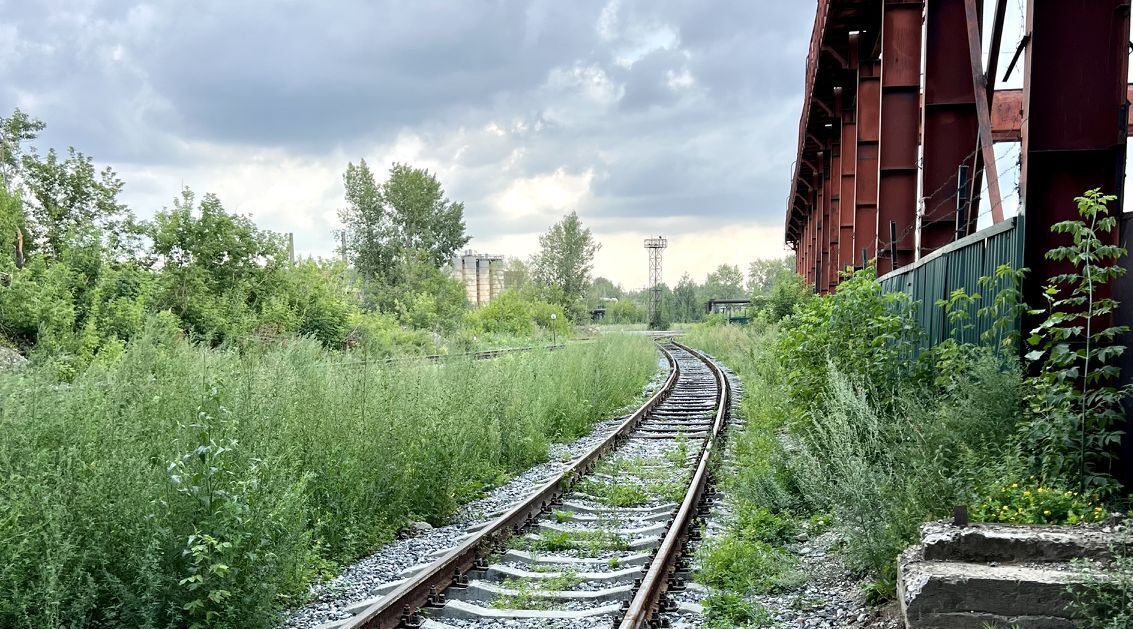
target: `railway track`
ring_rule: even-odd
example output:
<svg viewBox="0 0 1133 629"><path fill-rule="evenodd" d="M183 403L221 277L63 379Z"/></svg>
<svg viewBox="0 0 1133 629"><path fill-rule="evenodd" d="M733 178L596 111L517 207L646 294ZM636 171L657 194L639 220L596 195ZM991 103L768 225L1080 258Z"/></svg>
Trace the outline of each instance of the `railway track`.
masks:
<svg viewBox="0 0 1133 629"><path fill-rule="evenodd" d="M672 342L659 345L670 365L670 374L664 386L621 424L613 434L573 462L560 477L545 484L520 503L477 530L471 530L454 547L439 551L433 562L407 570L403 579L383 586L378 597L351 607L352 617L321 626L325 628L366 629L477 627L619 627L626 629L659 626L661 613L675 606L665 592L684 587L686 542L699 536L698 512L707 500L710 457L727 418L728 380L716 365L695 351Z"/></svg>

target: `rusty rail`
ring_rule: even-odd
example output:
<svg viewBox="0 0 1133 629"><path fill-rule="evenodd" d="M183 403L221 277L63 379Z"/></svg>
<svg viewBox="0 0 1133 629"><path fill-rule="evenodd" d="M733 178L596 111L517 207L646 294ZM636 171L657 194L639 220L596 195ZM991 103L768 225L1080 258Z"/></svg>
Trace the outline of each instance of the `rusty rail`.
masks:
<svg viewBox="0 0 1133 629"><path fill-rule="evenodd" d="M582 475L586 474L604 453L627 438L652 409L666 399L679 377L679 367L674 357L664 347L660 347L670 366L670 374L664 385L602 442L566 469L557 480L550 481L522 503L517 505L491 523L479 534L467 540L425 568L415 576L343 625L343 629L393 629L399 626L415 626L419 621L418 609L440 603L440 593L450 586L459 586L466 582L465 574L472 568L482 563L495 549L542 513L547 513Z"/></svg>
<svg viewBox="0 0 1133 629"><path fill-rule="evenodd" d="M695 519L708 480L708 466L717 438L722 431L726 420L730 395L727 378L719 367L701 352L674 342L678 346L704 361L712 371L718 383L720 393L711 435L705 442L697 467L684 499L647 572L629 605L618 628L623 629L641 629L648 626L651 619L660 611L673 611L662 604L663 597L670 587L676 584L676 563L683 551L684 542L688 539L691 527L695 525Z"/></svg>

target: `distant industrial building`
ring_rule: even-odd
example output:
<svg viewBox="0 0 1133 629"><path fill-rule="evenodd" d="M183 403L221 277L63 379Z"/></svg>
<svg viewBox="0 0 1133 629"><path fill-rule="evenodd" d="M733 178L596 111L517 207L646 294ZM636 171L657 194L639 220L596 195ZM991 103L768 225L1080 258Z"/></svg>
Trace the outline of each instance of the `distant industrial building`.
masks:
<svg viewBox="0 0 1133 629"><path fill-rule="evenodd" d="M454 278L460 280L464 285L468 301L474 306L482 306L497 298L504 290L504 281L503 256L478 253L467 250L454 256L452 273Z"/></svg>

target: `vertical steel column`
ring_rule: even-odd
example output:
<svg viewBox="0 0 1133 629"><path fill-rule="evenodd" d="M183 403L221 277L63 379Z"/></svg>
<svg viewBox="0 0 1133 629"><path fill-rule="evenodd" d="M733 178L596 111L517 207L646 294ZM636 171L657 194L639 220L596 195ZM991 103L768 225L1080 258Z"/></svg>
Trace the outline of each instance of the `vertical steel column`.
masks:
<svg viewBox="0 0 1133 629"><path fill-rule="evenodd" d="M886 252L890 251L889 226L892 220L897 226L896 261L887 253L878 257L878 273L883 274L913 261L916 218L917 173L917 152L919 144L920 99L921 19L923 2L919 0L884 0L882 12L881 54L881 113L878 158L878 240L886 246L880 248Z"/></svg>
<svg viewBox="0 0 1133 629"><path fill-rule="evenodd" d="M920 232L918 258L953 241L956 233L956 177L960 164L974 168L974 149L977 145L978 121L966 32L964 0L927 0L925 22L925 65L923 123L923 162L922 183L924 211L920 219ZM965 214L967 225L974 225L976 212L968 209Z"/></svg>
<svg viewBox="0 0 1133 629"><path fill-rule="evenodd" d="M826 293L826 277L823 271L825 259L825 236L827 228L827 220L829 212L829 186L827 162L827 154L826 150L820 150L816 157L818 172L815 181L818 201L815 207L815 216L817 223L815 238L815 285L817 292Z"/></svg>
<svg viewBox="0 0 1133 629"><path fill-rule="evenodd" d="M827 142L830 153L830 163L826 178L829 198L829 209L827 221L827 239L826 244L827 258L826 262L827 288L832 291L836 286L839 280L839 246L841 214L841 117L840 98L836 98L835 107Z"/></svg>
<svg viewBox="0 0 1133 629"><path fill-rule="evenodd" d="M1021 187L1025 214L1024 261L1031 270L1024 282L1024 297L1031 304L1041 303L1041 286L1053 276L1070 270L1066 263L1048 261L1043 254L1049 249L1072 242L1067 234L1051 234L1049 226L1060 221L1079 219L1073 198L1094 187L1120 197L1110 205L1111 216L1122 216L1128 117L1127 87L1130 26L1130 0L1032 0L1028 5L1027 29L1031 36L1025 63L1024 106ZM1129 487L1133 484L1133 466L1129 465L1130 450L1127 437L1114 473ZM1133 303L1128 295L1117 295L1121 301L1119 317L1126 317ZM1112 325L1116 318L1112 314L1094 319L1095 330ZM1101 286L1094 298L1111 297L1114 286ZM1104 237L1106 244L1119 244L1120 235L1114 231ZM1133 427L1133 419L1127 415L1125 424L1116 427L1127 432Z"/></svg>
<svg viewBox="0 0 1133 629"><path fill-rule="evenodd" d="M831 136L827 136L824 142L823 161L823 193L824 197L823 220L823 236L820 245L822 252L821 268L822 284L822 291L827 292L831 289L835 279L831 274L832 256L836 261L836 252L831 246L831 241L836 239L837 208L833 178L835 163Z"/></svg>
<svg viewBox="0 0 1133 629"><path fill-rule="evenodd" d="M840 162L841 168L839 180L839 225L838 268L839 272L855 265L854 217L856 204L855 179L857 160L857 144L855 112L852 102L848 102L843 90L838 99L840 104L841 136L840 143L841 151ZM857 52L851 51L850 70L857 72Z"/></svg>
<svg viewBox="0 0 1133 629"><path fill-rule="evenodd" d="M809 214L804 214L801 225L799 234L799 246L797 254L797 263L799 275L806 279L810 279L807 270L807 263L809 259Z"/></svg>
<svg viewBox="0 0 1133 629"><path fill-rule="evenodd" d="M1067 265L1046 260L1044 253L1051 248L1071 243L1069 236L1052 234L1049 227L1058 221L1079 219L1073 198L1094 187L1120 196L1123 190L1127 128L1127 92L1130 0L1033 0L1028 3L1027 30L1032 35L1025 59L1024 116L1022 128L1023 163L1020 183L1025 214L1025 263L1031 270L1025 281L1024 296L1030 304L1041 304L1040 289L1052 276L1067 271ZM1112 215L1121 216L1121 198L1109 208ZM1108 244L1118 244L1118 233L1108 234ZM1122 308L1133 307L1133 300L1126 298Z"/></svg>
<svg viewBox="0 0 1133 629"><path fill-rule="evenodd" d="M816 271L818 256L819 256L817 244L820 227L820 219L821 197L818 184L818 170L813 169L810 181L812 185L811 194L812 201L809 216L810 228L810 254L808 262L808 270L810 278L810 284L815 285L817 281L817 275Z"/></svg>
<svg viewBox="0 0 1133 629"><path fill-rule="evenodd" d="M872 259L877 255L878 147L880 118L880 64L875 60L862 60L859 67L857 91L857 124L855 218L854 238L855 242L855 258L861 250L865 249L867 258ZM857 35L851 35L851 51L856 47Z"/></svg>
<svg viewBox="0 0 1133 629"><path fill-rule="evenodd" d="M816 205L817 197L813 186L807 195L811 200L809 206L806 221L806 245L807 251L805 271L808 285L813 285L815 281L815 248L817 224L816 215Z"/></svg>

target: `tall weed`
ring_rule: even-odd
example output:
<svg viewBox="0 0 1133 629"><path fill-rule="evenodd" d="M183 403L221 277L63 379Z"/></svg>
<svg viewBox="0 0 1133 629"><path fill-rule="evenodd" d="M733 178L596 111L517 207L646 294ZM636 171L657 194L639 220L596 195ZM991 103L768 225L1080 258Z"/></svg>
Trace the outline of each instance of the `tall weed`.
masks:
<svg viewBox="0 0 1133 629"><path fill-rule="evenodd" d="M298 601L314 575L366 553L391 537L410 520L444 521L461 503L546 456L549 441L572 438L636 398L657 367L653 344L641 337L611 337L557 351L510 355L494 361L390 364L326 350L316 341L286 342L264 347L207 349L153 331L137 338L117 359L97 361L70 383L60 382L48 365L0 375L0 626L270 626L279 607Z"/></svg>

